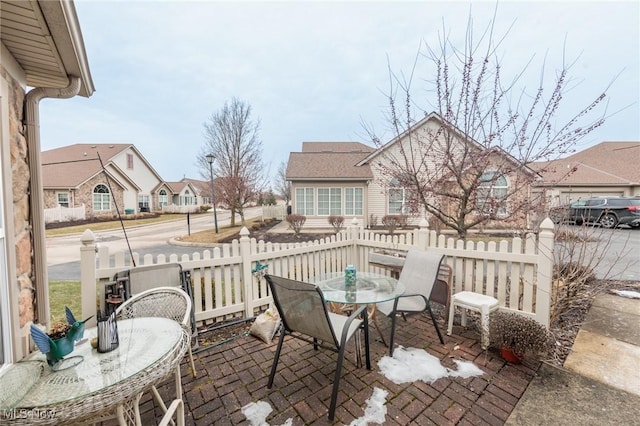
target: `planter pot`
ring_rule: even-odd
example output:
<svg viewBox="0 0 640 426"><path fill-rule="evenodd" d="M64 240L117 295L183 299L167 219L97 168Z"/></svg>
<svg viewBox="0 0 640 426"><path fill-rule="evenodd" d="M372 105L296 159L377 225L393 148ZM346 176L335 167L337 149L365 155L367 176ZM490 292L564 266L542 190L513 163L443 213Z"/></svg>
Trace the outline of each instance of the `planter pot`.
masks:
<svg viewBox="0 0 640 426"><path fill-rule="evenodd" d="M500 351L502 358L508 362L516 364L520 364L523 360L523 356L521 355L515 354L511 349L504 347L502 347Z"/></svg>

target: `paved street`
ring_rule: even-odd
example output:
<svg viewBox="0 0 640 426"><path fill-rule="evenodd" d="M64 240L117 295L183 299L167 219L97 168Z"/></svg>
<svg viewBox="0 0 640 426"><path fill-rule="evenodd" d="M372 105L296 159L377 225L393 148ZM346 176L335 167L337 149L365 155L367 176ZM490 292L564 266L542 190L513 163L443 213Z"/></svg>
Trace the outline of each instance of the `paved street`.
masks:
<svg viewBox="0 0 640 426"><path fill-rule="evenodd" d="M589 245L589 251L583 254L582 258L595 260L591 263L599 278L640 281L640 230L622 228L611 230L594 227L582 228L568 224L568 230L578 233L586 233L592 241ZM189 255L202 250L201 248L173 245L169 243L169 239L188 234L186 217L184 221L170 222L128 229L127 233L132 250L142 256L148 254L155 256L162 254L169 256L170 254ZM47 238L47 259L49 280L79 280L80 276L79 258L80 254L80 235ZM127 250L127 244L121 229L96 233L96 238L99 245L108 245L111 252ZM191 233L213 228L213 214L191 216L190 224ZM229 211L218 211L219 226L229 224ZM261 214L261 208L248 209L247 218L255 217ZM560 247L561 252L567 252L571 248L566 244Z"/></svg>
<svg viewBox="0 0 640 426"><path fill-rule="evenodd" d="M588 245L586 250L580 251L580 243L575 244L565 243L558 244L556 260L570 252L574 253L573 259L583 259L583 264L586 263L595 269L597 278L608 279L640 281L640 230L623 227L616 229L605 229L595 226L584 226L566 225L565 229L584 237L591 241Z"/></svg>
<svg viewBox="0 0 640 426"><path fill-rule="evenodd" d="M186 247L169 244L170 239L188 234L189 229L185 215L184 221L166 222L127 229L125 221L125 228L132 251L138 253L142 256L148 254L155 256L162 254L168 255L173 254L190 254L202 250L196 247ZM49 280L80 280L80 235L75 235L47 238L47 260ZM128 251L127 242L121 229L97 232L95 234L98 245L108 245L110 252ZM213 214L208 213L190 216L190 229L192 233L214 228ZM230 215L228 211L218 211L218 227L229 225ZM247 219L259 216L262 208L252 208L247 210L246 215ZM239 215L235 219L239 223Z"/></svg>

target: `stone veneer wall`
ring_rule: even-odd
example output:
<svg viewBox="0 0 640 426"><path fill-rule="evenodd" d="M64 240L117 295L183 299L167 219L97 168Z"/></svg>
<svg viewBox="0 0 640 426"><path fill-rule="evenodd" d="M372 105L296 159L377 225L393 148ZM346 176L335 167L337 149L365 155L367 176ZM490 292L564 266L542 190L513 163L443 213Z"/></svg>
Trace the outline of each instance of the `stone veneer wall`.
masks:
<svg viewBox="0 0 640 426"><path fill-rule="evenodd" d="M57 192L52 190L45 190L43 191L44 201L44 207L45 209L57 207L58 203L57 202Z"/></svg>
<svg viewBox="0 0 640 426"><path fill-rule="evenodd" d="M76 205L82 205L84 202L86 216L87 218L104 216L117 216L117 211L114 204L114 200L117 203L120 214L124 214L123 191L119 186L114 184L112 180L109 181L111 185L112 192L111 210L100 212L94 212L93 207L93 190L97 184L103 184L109 187L106 179L104 173L100 173L91 179L83 184L77 191L75 195L75 199Z"/></svg>
<svg viewBox="0 0 640 426"><path fill-rule="evenodd" d="M9 119L11 178L13 201L13 216L16 259L16 272L15 281L9 285L17 285L19 289L19 313L20 327L24 326L28 321L38 321L35 317L36 307L34 275L33 238L31 224L29 195L31 179L29 167L28 153L29 149L25 135L26 130L23 124L23 115L25 92L19 83L8 74L4 68L0 67L1 77L8 82L10 87L9 102Z"/></svg>

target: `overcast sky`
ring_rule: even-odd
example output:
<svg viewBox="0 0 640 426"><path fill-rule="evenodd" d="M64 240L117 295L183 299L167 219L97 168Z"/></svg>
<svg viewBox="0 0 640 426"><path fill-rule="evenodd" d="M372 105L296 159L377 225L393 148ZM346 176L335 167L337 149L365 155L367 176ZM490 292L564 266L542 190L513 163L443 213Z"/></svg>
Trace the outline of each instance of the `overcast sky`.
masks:
<svg viewBox="0 0 640 426"><path fill-rule="evenodd" d="M434 43L444 21L453 40L463 37L470 8L476 29L484 29L493 13L495 2L395 2L315 2L123 1L74 0L96 91L89 99L78 97L67 100L46 99L41 102L41 135L43 151L75 143L133 143L165 181L175 181L184 177L201 178L195 159L204 147L203 124L233 96L251 104L254 118L260 119L264 159L272 174L291 151L300 151L303 141L358 141L371 144L362 125L366 122L384 135L387 90L389 85L388 63L395 72L409 72L421 42ZM561 63L564 44L566 57L575 63L571 73L577 85L564 99L566 109L577 111L601 92L620 74L609 90L609 112L621 110L580 144L579 150L603 141L640 140L640 65L640 10L638 1L612 2L573 1L569 2L504 1L499 4L496 31L500 35L513 26L499 53L507 73L523 67L533 57L526 87L535 88L540 80L542 61L546 55L547 77L552 77ZM417 104L430 111L428 85L424 81L433 78L433 68L422 64L413 83L418 93Z"/></svg>

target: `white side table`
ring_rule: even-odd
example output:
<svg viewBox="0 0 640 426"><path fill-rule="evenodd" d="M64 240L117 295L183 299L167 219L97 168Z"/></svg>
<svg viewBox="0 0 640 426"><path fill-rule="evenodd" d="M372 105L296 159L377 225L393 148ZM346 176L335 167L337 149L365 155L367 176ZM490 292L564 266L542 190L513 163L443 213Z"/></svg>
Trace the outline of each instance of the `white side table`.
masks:
<svg viewBox="0 0 640 426"><path fill-rule="evenodd" d="M486 349L489 344L489 317L490 313L499 309L499 304L498 300L490 296L468 291L463 291L453 295L451 301L449 315L447 335L451 335L453 326L453 322L456 306L461 308L461 325L466 327L466 310L472 310L481 313L481 339L482 349Z"/></svg>

